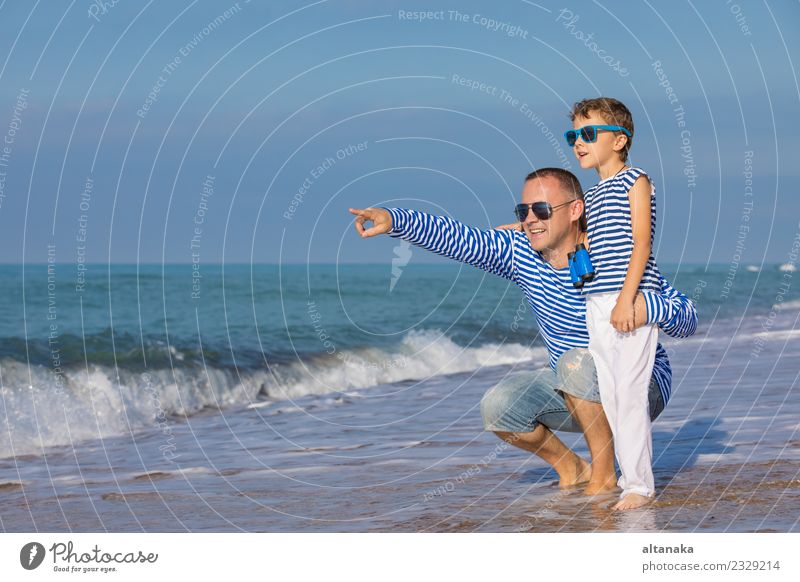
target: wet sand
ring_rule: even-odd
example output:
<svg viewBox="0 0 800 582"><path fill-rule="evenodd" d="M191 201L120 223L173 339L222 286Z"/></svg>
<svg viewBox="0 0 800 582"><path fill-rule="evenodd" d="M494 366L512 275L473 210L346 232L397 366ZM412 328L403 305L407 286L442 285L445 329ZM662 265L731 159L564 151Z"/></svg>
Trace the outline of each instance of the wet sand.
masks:
<svg viewBox="0 0 800 582"><path fill-rule="evenodd" d="M362 392L309 398L296 402L266 402L258 407L212 411L170 421L172 461L160 454L168 437L158 430L46 449L46 454L0 459L0 528L5 531L153 532L186 531L552 532L641 531L698 532L800 532L800 400L797 396L800 356L795 330L777 327L758 359L748 358L755 336L743 328L725 344L702 336L668 345L674 370L675 396L653 427L657 500L644 510L610 512L616 494L587 498L579 489L559 490L555 473L540 460L482 431L478 405L482 394L506 374L521 367L507 366L376 387ZM581 434L558 434L583 457L588 456Z"/></svg>

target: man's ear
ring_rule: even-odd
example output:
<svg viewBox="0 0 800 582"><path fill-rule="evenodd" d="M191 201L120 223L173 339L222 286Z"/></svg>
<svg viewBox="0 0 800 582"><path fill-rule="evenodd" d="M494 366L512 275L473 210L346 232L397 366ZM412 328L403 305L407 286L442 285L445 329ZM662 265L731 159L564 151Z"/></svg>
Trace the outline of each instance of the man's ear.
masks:
<svg viewBox="0 0 800 582"><path fill-rule="evenodd" d="M576 199L577 204L571 206L571 217L572 221L578 220L583 214L585 210L585 202L580 199Z"/></svg>

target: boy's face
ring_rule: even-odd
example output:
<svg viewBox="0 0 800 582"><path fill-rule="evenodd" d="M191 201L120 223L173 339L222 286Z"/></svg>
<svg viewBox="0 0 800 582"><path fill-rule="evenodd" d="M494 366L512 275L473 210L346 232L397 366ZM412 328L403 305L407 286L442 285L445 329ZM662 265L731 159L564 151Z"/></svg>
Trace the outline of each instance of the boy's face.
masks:
<svg viewBox="0 0 800 582"><path fill-rule="evenodd" d="M596 169L609 163L622 162L620 153L628 139L625 135L611 131L598 130L596 142L586 143L579 137L573 147L573 152L578 160L580 165L584 169ZM614 125L606 120L597 111L590 111L588 117L576 117L573 123L573 130L589 125Z"/></svg>

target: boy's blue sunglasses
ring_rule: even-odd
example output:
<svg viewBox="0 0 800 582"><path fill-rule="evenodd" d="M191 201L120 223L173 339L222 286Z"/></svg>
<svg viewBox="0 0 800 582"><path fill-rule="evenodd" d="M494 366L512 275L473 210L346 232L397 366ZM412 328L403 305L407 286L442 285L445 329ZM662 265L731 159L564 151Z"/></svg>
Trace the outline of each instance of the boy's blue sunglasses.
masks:
<svg viewBox="0 0 800 582"><path fill-rule="evenodd" d="M586 143L592 143L596 142L598 130L617 131L623 131L629 138L632 137L630 131L621 126L615 125L588 125L577 129L575 129L566 131L564 135L569 146L573 147L579 137Z"/></svg>

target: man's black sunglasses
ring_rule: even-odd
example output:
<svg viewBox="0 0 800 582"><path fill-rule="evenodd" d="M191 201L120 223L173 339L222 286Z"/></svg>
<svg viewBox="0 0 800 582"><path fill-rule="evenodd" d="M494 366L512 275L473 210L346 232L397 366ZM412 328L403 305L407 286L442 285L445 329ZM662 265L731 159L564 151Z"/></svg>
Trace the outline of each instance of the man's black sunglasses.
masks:
<svg viewBox="0 0 800 582"><path fill-rule="evenodd" d="M551 218L554 210L561 207L570 204L576 200L571 200L569 201L555 206L543 201L527 204L517 204L515 208L515 213L519 222L524 222L528 216L529 210L532 210L535 216L540 220L546 220Z"/></svg>

